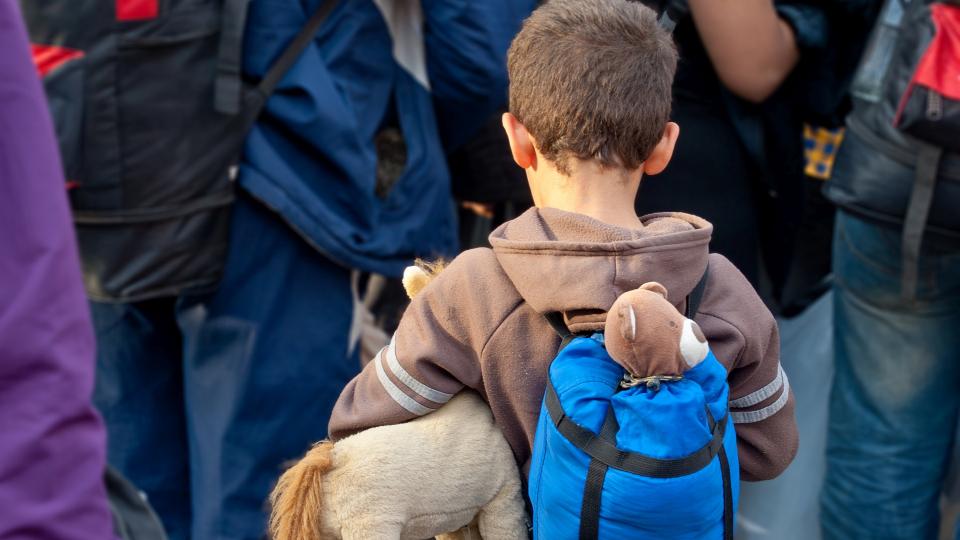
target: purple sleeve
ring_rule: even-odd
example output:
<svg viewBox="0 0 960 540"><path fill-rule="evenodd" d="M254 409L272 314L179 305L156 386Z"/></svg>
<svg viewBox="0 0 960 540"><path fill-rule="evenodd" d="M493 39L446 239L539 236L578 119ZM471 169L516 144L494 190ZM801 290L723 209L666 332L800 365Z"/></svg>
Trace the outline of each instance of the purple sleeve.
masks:
<svg viewBox="0 0 960 540"><path fill-rule="evenodd" d="M83 291L77 251L53 128L36 69L31 62L26 34L16 0L0 0L0 539L105 539L114 537L102 478L105 465L105 432L90 402L94 367L94 343L88 308Z"/></svg>

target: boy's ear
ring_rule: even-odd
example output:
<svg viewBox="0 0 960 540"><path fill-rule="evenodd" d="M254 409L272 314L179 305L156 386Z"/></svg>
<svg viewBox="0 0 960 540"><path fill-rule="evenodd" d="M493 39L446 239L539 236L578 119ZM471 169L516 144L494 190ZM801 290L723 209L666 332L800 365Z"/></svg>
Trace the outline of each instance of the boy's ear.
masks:
<svg viewBox="0 0 960 540"><path fill-rule="evenodd" d="M667 122L662 136L660 140L643 164L644 174L649 175L656 175L663 171L671 160L680 131L679 125L674 122Z"/></svg>
<svg viewBox="0 0 960 540"><path fill-rule="evenodd" d="M537 158L535 146L532 138L524 125L511 113L503 113L502 120L503 127L508 139L513 158L517 165L524 169L535 167Z"/></svg>

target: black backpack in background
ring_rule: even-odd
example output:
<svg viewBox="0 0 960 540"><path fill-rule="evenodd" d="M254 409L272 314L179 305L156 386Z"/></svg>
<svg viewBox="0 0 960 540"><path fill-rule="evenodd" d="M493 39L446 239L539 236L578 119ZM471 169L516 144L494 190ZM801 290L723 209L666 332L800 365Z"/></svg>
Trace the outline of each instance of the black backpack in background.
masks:
<svg viewBox="0 0 960 540"><path fill-rule="evenodd" d="M248 0L21 0L21 6L53 115L76 224L87 294L96 301L130 301L180 294L184 290L215 286L221 274L228 242L229 209L234 196L232 176L245 137L269 95L338 2L325 0L257 86L241 78L242 44Z"/></svg>
<svg viewBox="0 0 960 540"><path fill-rule="evenodd" d="M902 227L903 295L907 300L915 297L921 248L924 239L939 238L960 246L960 141L960 58L943 52L945 40L960 43L960 0L887 0L884 6L853 84L854 110L847 119L848 132L831 179L824 188L825 195L838 206L864 217Z"/></svg>

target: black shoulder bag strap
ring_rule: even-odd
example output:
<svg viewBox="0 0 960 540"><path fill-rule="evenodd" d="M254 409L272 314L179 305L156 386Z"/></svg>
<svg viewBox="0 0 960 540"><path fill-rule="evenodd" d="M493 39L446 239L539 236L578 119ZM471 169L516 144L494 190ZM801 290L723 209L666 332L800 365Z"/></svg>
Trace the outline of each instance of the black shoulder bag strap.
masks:
<svg viewBox="0 0 960 540"><path fill-rule="evenodd" d="M248 94L248 99L243 111L248 129L252 126L266 102L288 70L294 65L302 53L314 38L317 32L339 3L339 0L324 0L256 86L253 91Z"/></svg>
<svg viewBox="0 0 960 540"><path fill-rule="evenodd" d="M256 85L242 82L240 72L243 24L245 24L248 0L225 0L217 77L215 81L215 107L219 111L233 116L228 125L229 136L221 144L209 149L208 157L221 163L220 167L225 171L236 165L243 147L243 142L259 116L268 99L286 73L296 62L302 53L314 38L317 32L339 3L339 0L324 0ZM238 88L240 92L239 99L236 94Z"/></svg>
<svg viewBox="0 0 960 540"><path fill-rule="evenodd" d="M217 75L215 80L214 101L216 110L222 114L235 115L240 112L243 102L243 83L241 74L242 60L243 36L246 24L249 0L224 0L222 5L220 37L218 49Z"/></svg>
<svg viewBox="0 0 960 540"><path fill-rule="evenodd" d="M297 59L338 4L338 0L324 0L277 60L270 68L257 88L263 99L255 100L252 107L244 100L244 86L241 73L242 63L243 36L246 26L248 7L251 0L223 0L222 17L214 95L216 110L225 114L234 115L242 113L249 119L251 115L255 119L262 105L273 91L276 85Z"/></svg>

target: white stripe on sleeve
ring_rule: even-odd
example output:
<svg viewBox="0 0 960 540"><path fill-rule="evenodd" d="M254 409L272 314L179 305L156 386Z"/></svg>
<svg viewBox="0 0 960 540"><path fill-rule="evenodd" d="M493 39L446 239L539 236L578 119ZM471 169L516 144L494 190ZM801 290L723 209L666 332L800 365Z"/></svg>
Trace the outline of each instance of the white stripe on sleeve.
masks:
<svg viewBox="0 0 960 540"><path fill-rule="evenodd" d="M449 401L453 396L453 394L442 392L422 383L416 379L403 368L399 362L395 350L395 340L391 340L390 344L386 348L384 352L386 356L388 366L395 377L412 390L419 395L431 401L439 404L443 404Z"/></svg>
<svg viewBox="0 0 960 540"><path fill-rule="evenodd" d="M783 378L783 391L779 398L771 404L761 409L753 411L741 411L743 412L732 411L729 413L734 423L739 424L759 422L779 412L786 404L789 398L789 382L785 375Z"/></svg>
<svg viewBox="0 0 960 540"><path fill-rule="evenodd" d="M774 380L769 383L762 388L745 396L731 401L729 405L732 408L745 408L759 403L774 395L783 386L786 376L782 368L782 366L778 365L778 372Z"/></svg>
<svg viewBox="0 0 960 540"><path fill-rule="evenodd" d="M377 376L381 384L391 398L402 407L409 412L418 416L422 416L435 410L422 405L407 395L389 379L383 367L384 350L375 359Z"/></svg>

